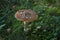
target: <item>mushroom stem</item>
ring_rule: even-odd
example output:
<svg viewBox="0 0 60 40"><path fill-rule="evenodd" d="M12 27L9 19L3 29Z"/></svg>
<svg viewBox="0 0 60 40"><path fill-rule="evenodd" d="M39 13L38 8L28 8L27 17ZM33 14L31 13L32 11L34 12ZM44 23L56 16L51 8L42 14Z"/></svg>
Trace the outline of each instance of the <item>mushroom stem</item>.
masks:
<svg viewBox="0 0 60 40"><path fill-rule="evenodd" d="M24 20L24 31L26 31L26 22Z"/></svg>

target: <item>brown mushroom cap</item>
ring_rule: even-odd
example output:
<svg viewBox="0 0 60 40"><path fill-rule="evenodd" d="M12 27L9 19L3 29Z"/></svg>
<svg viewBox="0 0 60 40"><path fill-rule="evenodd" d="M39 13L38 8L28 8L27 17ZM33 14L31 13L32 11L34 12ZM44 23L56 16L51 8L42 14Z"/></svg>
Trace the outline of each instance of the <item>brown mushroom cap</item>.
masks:
<svg viewBox="0 0 60 40"><path fill-rule="evenodd" d="M21 21L30 22L36 20L38 16L37 16L35 12L31 10L20 10L16 12L15 17L16 19Z"/></svg>

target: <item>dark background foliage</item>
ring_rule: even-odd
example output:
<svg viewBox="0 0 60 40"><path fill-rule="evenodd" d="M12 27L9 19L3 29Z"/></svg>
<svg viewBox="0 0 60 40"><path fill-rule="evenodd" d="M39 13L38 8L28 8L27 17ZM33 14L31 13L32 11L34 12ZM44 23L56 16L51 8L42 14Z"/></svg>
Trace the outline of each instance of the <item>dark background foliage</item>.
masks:
<svg viewBox="0 0 60 40"><path fill-rule="evenodd" d="M60 32L60 7L59 9L60 5L60 0L0 0L0 40L59 40ZM28 25L27 29L28 27L28 31L26 32L23 31L23 22L16 20L14 14L15 16L16 11L17 11L23 9L30 9L35 11L38 16L37 20L33 21L34 22L27 23L27 27ZM32 29L29 29L30 28Z"/></svg>

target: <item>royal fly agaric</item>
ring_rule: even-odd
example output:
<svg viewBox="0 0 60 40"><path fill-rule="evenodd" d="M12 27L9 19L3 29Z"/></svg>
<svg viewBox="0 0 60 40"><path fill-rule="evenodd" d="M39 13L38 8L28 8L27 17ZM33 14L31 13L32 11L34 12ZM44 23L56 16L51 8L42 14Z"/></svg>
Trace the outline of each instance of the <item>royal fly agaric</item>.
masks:
<svg viewBox="0 0 60 40"><path fill-rule="evenodd" d="M30 10L21 10L17 11L15 15L16 19L21 21L30 22L36 20L38 16L37 16L35 12L29 9Z"/></svg>

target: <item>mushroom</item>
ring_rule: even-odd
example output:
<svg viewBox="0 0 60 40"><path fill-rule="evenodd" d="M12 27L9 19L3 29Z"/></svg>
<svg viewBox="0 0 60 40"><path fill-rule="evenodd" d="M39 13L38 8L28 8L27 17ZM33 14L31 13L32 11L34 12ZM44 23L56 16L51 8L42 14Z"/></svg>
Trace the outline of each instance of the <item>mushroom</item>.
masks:
<svg viewBox="0 0 60 40"><path fill-rule="evenodd" d="M37 17L38 17L34 11L29 9L30 10L20 10L16 12L15 17L17 20L23 21L26 26L26 22L31 22L37 19Z"/></svg>

